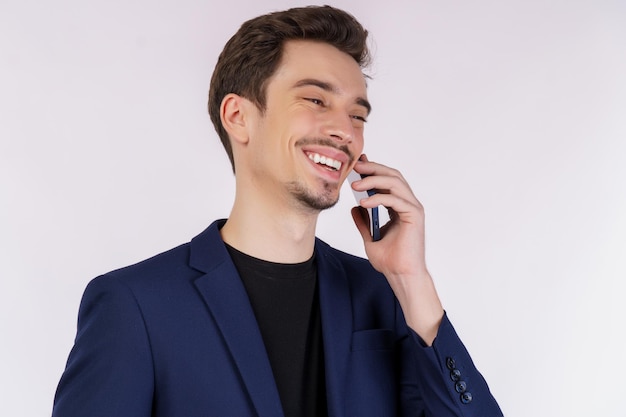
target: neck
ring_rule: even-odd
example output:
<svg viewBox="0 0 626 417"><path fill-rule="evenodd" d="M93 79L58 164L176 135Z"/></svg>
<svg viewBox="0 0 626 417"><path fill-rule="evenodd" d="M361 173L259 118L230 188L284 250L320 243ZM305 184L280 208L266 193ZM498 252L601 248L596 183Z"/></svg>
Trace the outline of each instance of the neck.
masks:
<svg viewBox="0 0 626 417"><path fill-rule="evenodd" d="M230 216L221 230L221 236L225 242L242 252L254 257L268 261L282 263L297 263L306 261L312 256L314 248L316 223L320 212L293 206L297 203L286 201L289 197L271 196L262 193L254 195L247 193L240 193L238 189Z"/></svg>

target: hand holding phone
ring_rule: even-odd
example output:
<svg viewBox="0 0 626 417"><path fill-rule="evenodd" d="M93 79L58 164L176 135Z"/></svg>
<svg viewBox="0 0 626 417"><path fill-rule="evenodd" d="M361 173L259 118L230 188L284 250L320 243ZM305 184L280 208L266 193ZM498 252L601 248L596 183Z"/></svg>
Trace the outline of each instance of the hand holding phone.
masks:
<svg viewBox="0 0 626 417"><path fill-rule="evenodd" d="M369 208L367 209L369 217L369 224L370 234L375 242L376 241L380 240L379 211L378 206L373 208ZM359 205L361 200L370 196L376 193L374 190L360 191L352 190L356 200ZM358 173L352 169L347 178L351 186L354 181L360 180L366 177Z"/></svg>

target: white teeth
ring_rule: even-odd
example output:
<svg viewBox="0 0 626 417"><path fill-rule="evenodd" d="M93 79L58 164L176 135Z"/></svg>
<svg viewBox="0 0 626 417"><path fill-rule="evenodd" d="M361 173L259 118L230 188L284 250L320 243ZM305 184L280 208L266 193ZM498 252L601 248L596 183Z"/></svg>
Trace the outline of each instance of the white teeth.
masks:
<svg viewBox="0 0 626 417"><path fill-rule="evenodd" d="M316 163L325 165L335 169L338 170L341 168L342 164L340 161L332 159L332 158L325 156L320 155L316 153L309 153L308 156L312 161Z"/></svg>

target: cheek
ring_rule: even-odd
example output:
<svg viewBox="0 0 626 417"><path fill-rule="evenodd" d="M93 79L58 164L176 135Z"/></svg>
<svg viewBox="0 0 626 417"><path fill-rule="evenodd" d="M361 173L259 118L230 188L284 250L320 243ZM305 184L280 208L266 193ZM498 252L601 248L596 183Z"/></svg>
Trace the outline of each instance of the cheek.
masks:
<svg viewBox="0 0 626 417"><path fill-rule="evenodd" d="M287 141L292 137L296 137L300 136L315 125L315 118L300 109L287 109L284 111L275 111L266 113L265 122L265 132L273 137L271 139L278 143Z"/></svg>
<svg viewBox="0 0 626 417"><path fill-rule="evenodd" d="M314 136L319 135L319 128L323 122L322 116L313 114L312 112L299 112L290 119L290 128L294 135L301 137L310 136Z"/></svg>
<svg viewBox="0 0 626 417"><path fill-rule="evenodd" d="M353 141L354 151L357 155L355 156L361 156L359 155L363 153L364 145L364 140L363 131L361 130L356 136L354 140Z"/></svg>

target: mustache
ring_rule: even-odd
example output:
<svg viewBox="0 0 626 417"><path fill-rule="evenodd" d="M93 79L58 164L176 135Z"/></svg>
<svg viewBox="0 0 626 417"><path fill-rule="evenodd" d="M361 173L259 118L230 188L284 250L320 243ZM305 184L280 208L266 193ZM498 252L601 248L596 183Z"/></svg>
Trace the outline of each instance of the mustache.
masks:
<svg viewBox="0 0 626 417"><path fill-rule="evenodd" d="M334 141L330 139L326 138L303 138L296 141L296 146L300 147L310 145L317 145L329 147L336 149L344 153L348 156L350 164L355 160L354 155L346 145L339 145Z"/></svg>

